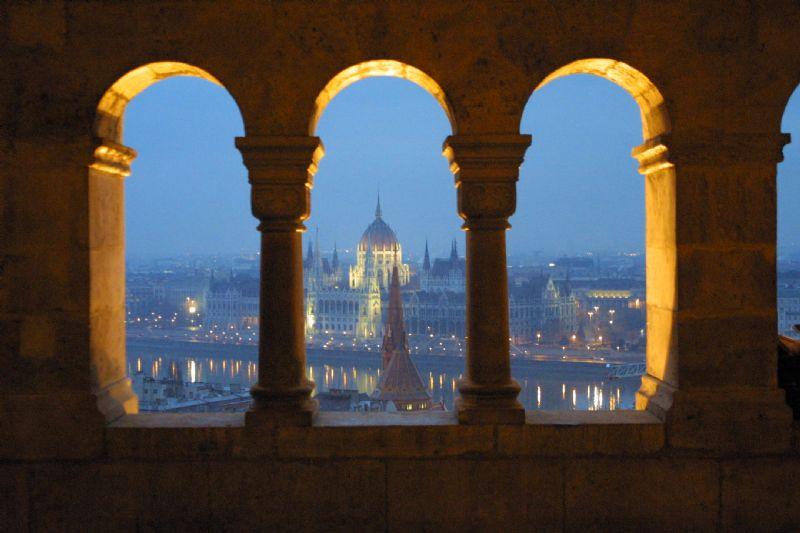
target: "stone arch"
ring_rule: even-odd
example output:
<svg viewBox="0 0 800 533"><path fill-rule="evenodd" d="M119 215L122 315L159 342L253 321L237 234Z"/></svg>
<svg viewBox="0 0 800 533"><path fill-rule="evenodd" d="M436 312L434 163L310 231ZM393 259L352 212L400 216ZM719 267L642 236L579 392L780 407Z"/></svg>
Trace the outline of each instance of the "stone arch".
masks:
<svg viewBox="0 0 800 533"><path fill-rule="evenodd" d="M626 90L637 103L640 111L643 139L646 143L670 132L671 128L664 97L654 83L644 74L626 63L612 59L600 58L589 58L574 61L555 70L539 83L534 92L556 79L573 74L589 74L605 78Z"/></svg>
<svg viewBox="0 0 800 533"><path fill-rule="evenodd" d="M532 93L556 79L573 74L589 74L605 78L628 92L638 105L641 119L643 144L632 149L632 156L639 161L639 172L645 176L645 246L646 268L647 334L646 372L642 379L642 385L637 393L636 408L648 410L663 418L671 405L673 393L678 388L678 358L676 338L677 324L677 258L676 175L674 165L669 162L667 146L663 143L672 129L664 96L656 86L646 75L624 62L603 58L588 58L574 61L557 69L543 79Z"/></svg>
<svg viewBox="0 0 800 533"><path fill-rule="evenodd" d="M93 131L94 135L103 140L122 144L123 126L123 116L128 103L140 93L157 82L169 78L180 76L184 76L201 78L221 87L226 88L216 77L203 69L186 63L174 61L160 61L146 64L131 70L119 78L108 88L99 101Z"/></svg>
<svg viewBox="0 0 800 533"><path fill-rule="evenodd" d="M93 161L89 168L88 183L89 198L90 338L91 375L93 391L98 401L98 408L109 421L126 414L138 412L138 399L134 393L126 371L125 338L125 285L124 178L130 174L130 165L137 153L123 144L123 118L128 103L140 93L158 81L177 76L190 76L204 79L223 87L218 79L203 69L182 62L165 61L151 63L132 69L114 82L105 92L99 101L93 126L93 133L97 140Z"/></svg>
<svg viewBox="0 0 800 533"><path fill-rule="evenodd" d="M319 121L326 107L335 96L347 87L360 80L370 77L392 77L401 78L412 82L424 89L435 98L444 111L450 123L452 132L457 133L456 124L451 106L443 89L433 78L421 70L400 61L388 59L366 61L352 66L341 71L330 80L318 95L315 101L312 115L309 124L309 134L314 135Z"/></svg>

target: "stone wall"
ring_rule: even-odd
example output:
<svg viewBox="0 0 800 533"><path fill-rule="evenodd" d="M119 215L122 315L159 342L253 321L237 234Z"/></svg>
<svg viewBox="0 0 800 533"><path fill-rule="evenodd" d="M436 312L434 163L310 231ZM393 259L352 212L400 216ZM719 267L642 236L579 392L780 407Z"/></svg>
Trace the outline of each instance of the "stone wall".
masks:
<svg viewBox="0 0 800 533"><path fill-rule="evenodd" d="M379 0L339 1L62 2L56 0L0 4L0 365L0 483L4 489L0 521L14 529L303 529L662 529L790 530L800 528L800 461L789 411L776 384L775 173L787 137L779 131L783 108L800 80L800 9L796 2L510 1ZM504 225L515 208L516 170L531 139L518 130L525 103L536 88L556 77L581 72L604 76L627 90L642 109L642 145L634 150L646 183L647 233L648 369L639 394L640 413L614 415L516 414L502 326L472 335L460 417L415 420L316 416L307 398L298 398L278 428L257 418L136 416L136 400L124 375L122 186L136 147L124 147L123 116L126 103L151 84L171 75L196 75L225 86L239 105L247 135L238 141L253 184L253 206L269 249L282 251L262 265L262 279L294 301L300 252L292 235L308 214L310 184L322 151L313 127L328 101L347 84L369 75L402 76L427 88L446 110L454 130L445 148L457 178L459 211L468 227L469 292L482 304L467 311L472 325L504 308ZM305 384L297 382L304 355L294 336L295 309L270 315L287 334L262 349L259 414L280 412ZM485 408L486 390L506 414ZM280 408L264 391L282 390Z"/></svg>

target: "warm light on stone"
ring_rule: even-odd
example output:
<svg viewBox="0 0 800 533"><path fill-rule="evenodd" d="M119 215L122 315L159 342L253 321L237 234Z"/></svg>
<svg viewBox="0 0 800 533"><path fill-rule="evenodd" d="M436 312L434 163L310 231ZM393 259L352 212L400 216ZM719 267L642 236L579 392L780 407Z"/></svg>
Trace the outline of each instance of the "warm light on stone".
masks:
<svg viewBox="0 0 800 533"><path fill-rule="evenodd" d="M437 82L425 73L414 67L398 61L386 59L366 61L352 66L342 71L329 81L316 99L309 127L309 134L314 135L317 124L326 107L335 96L344 89L360 80L371 77L392 77L401 78L415 83L430 93L439 103L450 121L452 129L456 131L453 114L444 92Z"/></svg>

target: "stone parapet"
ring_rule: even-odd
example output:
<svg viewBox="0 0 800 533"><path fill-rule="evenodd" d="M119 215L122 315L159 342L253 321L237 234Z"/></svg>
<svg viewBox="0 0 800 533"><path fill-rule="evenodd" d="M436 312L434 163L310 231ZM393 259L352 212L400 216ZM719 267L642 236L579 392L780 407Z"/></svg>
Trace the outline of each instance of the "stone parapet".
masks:
<svg viewBox="0 0 800 533"><path fill-rule="evenodd" d="M0 483L6 495L0 513L3 523L38 530L79 522L84 528L103 529L111 522L116 530L183 528L210 530L224 528L294 530L342 529L357 522L360 530L433 529L513 530L520 525L549 530L577 530L602 524L604 529L671 530L787 530L798 523L793 479L800 470L800 456L795 452L743 451L723 456L699 449L688 454L664 441L664 425L646 412L529 412L525 426L460 426L454 413L422 413L412 417L385 413L319 413L313 427L274 428L256 438L246 430L242 414L131 414L109 425L94 457L79 459L66 447L46 460L18 451L0 458Z"/></svg>

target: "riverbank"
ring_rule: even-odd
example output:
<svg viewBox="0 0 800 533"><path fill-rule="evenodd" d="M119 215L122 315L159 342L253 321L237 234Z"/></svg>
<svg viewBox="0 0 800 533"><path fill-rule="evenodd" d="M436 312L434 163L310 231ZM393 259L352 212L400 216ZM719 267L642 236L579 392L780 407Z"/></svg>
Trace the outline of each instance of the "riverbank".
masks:
<svg viewBox="0 0 800 533"><path fill-rule="evenodd" d="M258 349L256 345L215 343L169 338L128 337L126 343L129 352L145 350L162 352L166 354L182 354L191 353L213 358L234 358L257 361ZM565 364L582 366L597 365L604 367L609 364L639 363L646 359L643 353L587 350L567 350L540 347L532 355L512 357L512 366L542 365L555 364L560 367ZM380 353L376 350L369 351L361 350L325 349L318 347L307 347L307 359L311 362L323 359L338 361L342 364L379 362ZM429 354L412 354L414 361L426 366L434 364L449 368L463 368L464 359L461 355Z"/></svg>

